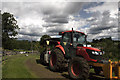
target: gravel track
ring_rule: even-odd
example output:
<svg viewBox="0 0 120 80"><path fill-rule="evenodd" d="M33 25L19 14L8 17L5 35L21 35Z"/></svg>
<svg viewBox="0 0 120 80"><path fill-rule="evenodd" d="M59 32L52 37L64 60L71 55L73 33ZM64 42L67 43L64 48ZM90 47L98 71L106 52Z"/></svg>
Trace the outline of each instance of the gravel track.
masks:
<svg viewBox="0 0 120 80"><path fill-rule="evenodd" d="M31 59L28 59L25 63L25 64L31 72L37 76L37 78L45 79L49 79L52 80L50 79L54 80L52 79L57 80L70 80L70 78L67 71L65 72L59 73L61 72L54 72L49 70L51 69L47 68L49 67L41 64L40 65L39 59L29 58ZM94 74L90 73L90 75L89 79L86 80L106 80L106 79L102 77L96 76Z"/></svg>
<svg viewBox="0 0 120 80"><path fill-rule="evenodd" d="M50 71L48 67L43 65L39 63L38 59L34 60L36 59L31 58L29 59L25 62L25 64L31 72L32 72L39 78L60 78L65 80L69 80L70 79L65 79L69 77L67 72L59 73L61 72L54 72Z"/></svg>

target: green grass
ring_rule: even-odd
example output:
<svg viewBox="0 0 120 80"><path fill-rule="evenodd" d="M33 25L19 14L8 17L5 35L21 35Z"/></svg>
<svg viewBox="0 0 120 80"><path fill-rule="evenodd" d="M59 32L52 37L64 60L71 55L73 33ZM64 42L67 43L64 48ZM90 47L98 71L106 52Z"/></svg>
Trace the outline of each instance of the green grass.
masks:
<svg viewBox="0 0 120 80"><path fill-rule="evenodd" d="M16 55L10 56L9 55L8 60L4 61L2 67L2 74L3 72L2 77L5 78L35 78L36 77L32 72L31 73L29 69L28 71L28 69L25 65L25 61L30 58L35 58L38 56L36 55L32 55L26 56L23 54L21 55Z"/></svg>

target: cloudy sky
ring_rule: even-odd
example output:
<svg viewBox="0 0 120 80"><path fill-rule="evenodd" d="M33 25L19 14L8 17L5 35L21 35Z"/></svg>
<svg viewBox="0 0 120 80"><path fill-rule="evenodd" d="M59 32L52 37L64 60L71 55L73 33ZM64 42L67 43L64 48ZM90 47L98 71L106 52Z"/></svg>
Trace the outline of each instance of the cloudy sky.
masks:
<svg viewBox="0 0 120 80"><path fill-rule="evenodd" d="M112 37L112 39L117 40L118 38L118 2L1 2L2 6L0 9L2 10L2 14L4 12L8 12L12 14L13 14L17 21L20 28L19 33L17 37L18 39L27 40L35 40L39 41L41 36L46 34L51 36L52 37L58 37L57 34L58 32L67 30L71 30L72 28L75 30L77 30L86 33L88 36L88 40L97 39L105 37Z"/></svg>

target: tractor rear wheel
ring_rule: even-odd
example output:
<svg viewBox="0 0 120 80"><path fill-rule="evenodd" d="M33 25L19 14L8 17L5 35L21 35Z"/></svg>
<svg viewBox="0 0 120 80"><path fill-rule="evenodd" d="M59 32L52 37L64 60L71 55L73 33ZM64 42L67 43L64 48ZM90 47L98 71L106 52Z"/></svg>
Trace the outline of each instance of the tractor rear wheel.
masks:
<svg viewBox="0 0 120 80"><path fill-rule="evenodd" d="M68 66L68 72L71 78L76 79L87 79L89 76L89 70L90 70L89 66L87 62L84 58L78 57L74 57L76 58L71 59Z"/></svg>
<svg viewBox="0 0 120 80"><path fill-rule="evenodd" d="M49 66L52 71L58 71L62 70L65 66L65 59L63 54L61 50L57 48L53 50L50 55Z"/></svg>

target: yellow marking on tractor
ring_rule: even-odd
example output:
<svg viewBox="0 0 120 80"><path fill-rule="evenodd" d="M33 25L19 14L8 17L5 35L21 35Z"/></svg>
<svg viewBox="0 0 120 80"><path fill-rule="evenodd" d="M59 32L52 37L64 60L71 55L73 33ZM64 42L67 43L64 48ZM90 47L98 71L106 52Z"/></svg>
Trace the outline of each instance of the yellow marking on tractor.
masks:
<svg viewBox="0 0 120 80"><path fill-rule="evenodd" d="M49 45L49 41L46 41L47 45Z"/></svg>
<svg viewBox="0 0 120 80"><path fill-rule="evenodd" d="M63 42L64 44L65 46L67 42Z"/></svg>
<svg viewBox="0 0 120 80"><path fill-rule="evenodd" d="M88 62L89 65L97 67L102 67L103 71L103 76L104 74L105 78L112 80L116 79L120 79L120 61L116 62L118 61L113 62L110 60L109 59L109 63L104 64L106 63L102 64L104 63L98 63ZM113 76L113 71L115 74L115 76ZM114 72L113 70L114 67Z"/></svg>

